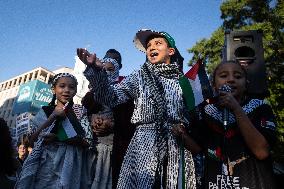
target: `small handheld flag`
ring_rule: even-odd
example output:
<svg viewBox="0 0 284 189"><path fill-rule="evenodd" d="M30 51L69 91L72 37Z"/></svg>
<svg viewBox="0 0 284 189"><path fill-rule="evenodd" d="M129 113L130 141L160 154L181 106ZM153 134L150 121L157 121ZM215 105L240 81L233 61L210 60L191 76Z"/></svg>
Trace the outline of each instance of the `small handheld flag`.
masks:
<svg viewBox="0 0 284 189"><path fill-rule="evenodd" d="M65 141L72 138L77 136L78 134L78 128L74 127L74 126L70 121L68 117L64 118L66 119L60 121L59 124L60 125L57 130L56 133L57 137L59 141ZM68 102L64 105L63 109L65 112L66 113L67 113L67 109L69 102Z"/></svg>

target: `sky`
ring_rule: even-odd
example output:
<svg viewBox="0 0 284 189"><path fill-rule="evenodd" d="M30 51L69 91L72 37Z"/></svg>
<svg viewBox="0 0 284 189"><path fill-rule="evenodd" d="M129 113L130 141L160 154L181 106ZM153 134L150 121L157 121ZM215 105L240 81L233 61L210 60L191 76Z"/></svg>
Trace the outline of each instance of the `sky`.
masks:
<svg viewBox="0 0 284 189"><path fill-rule="evenodd" d="M184 72L190 68L187 65L192 56L187 50L203 38L207 38L222 24L220 8L222 0L10 0L0 2L0 82L7 80L41 66L42 67L52 71L61 67L67 67L74 68L76 52L76 48L87 48L91 53L96 53L97 57L102 58L108 49L113 48L117 50L121 53L123 66L121 70L121 75L129 75L134 69L139 69L145 60L145 54L137 50L133 43L133 39L137 31L143 28L151 29L157 31L166 31L175 39L176 45L184 59Z"/></svg>

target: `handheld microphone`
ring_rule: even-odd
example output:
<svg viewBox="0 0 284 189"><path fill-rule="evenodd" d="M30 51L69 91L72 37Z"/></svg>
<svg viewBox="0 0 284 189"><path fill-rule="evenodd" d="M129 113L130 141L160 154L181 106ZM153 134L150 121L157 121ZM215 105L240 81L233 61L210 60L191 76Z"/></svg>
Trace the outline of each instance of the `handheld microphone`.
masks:
<svg viewBox="0 0 284 189"><path fill-rule="evenodd" d="M223 116L222 114L223 118L223 123L225 130L226 128L226 127L228 124L229 114L229 110L226 108L224 108L223 111ZM231 87L225 84L223 85L219 88L219 91L226 92L230 92L232 91Z"/></svg>
<svg viewBox="0 0 284 189"><path fill-rule="evenodd" d="M154 52L150 54L151 57L158 56L158 53L156 52Z"/></svg>

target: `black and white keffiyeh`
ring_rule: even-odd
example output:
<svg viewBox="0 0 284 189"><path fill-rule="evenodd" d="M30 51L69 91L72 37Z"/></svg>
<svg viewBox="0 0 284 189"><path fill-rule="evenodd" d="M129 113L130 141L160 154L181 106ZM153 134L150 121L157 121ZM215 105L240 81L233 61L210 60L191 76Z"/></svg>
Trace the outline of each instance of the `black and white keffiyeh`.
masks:
<svg viewBox="0 0 284 189"><path fill-rule="evenodd" d="M42 165L42 161L41 157L44 151L47 147L44 144L44 137L49 134L50 134L52 130L55 126L55 120L51 125L42 131L39 136L37 141L34 144L33 149L31 153L24 162L20 176L14 188L20 189L33 188L40 188L35 186L40 183L35 183L35 180L40 169ZM59 149L58 151L62 156L58 155L58 157L62 157L64 160L64 166L61 171L59 175L59 180L54 180L55 183L59 183L62 185L57 188L66 188L62 186L70 185L76 183L76 184L80 185L80 177L74 178L72 180L73 183L69 183L70 179L70 172L76 172L76 166L78 165L72 158L73 153L75 148L81 149L81 147L74 146L65 144L58 145L56 141L54 146L67 146L65 150ZM42 108L31 121L31 125L36 128L32 130L35 130L39 127L44 123L45 123L48 118L46 114ZM74 114L78 120L82 125L83 118L86 116L83 116L84 111L82 106L78 105L74 105L72 108L76 114ZM88 142L92 140L92 136L85 135L84 137ZM86 131L91 129L89 123L86 123L84 130ZM77 160L80 160L81 156L80 158L77 153L76 156ZM54 171L55 167L52 167L50 172Z"/></svg>
<svg viewBox="0 0 284 189"><path fill-rule="evenodd" d="M176 63L167 64L163 63L159 64L153 64L149 62L145 62L140 69L134 72L123 80L121 83L111 86L108 81L106 73L89 67L84 73L88 79L96 89L95 98L100 101L113 107L118 104L125 102L125 99L133 98L135 101L135 108L131 119L132 123L136 125L136 130L130 143L121 168L117 189L144 188L158 188L162 185L166 188L176 188L178 181L178 172L180 155L179 148L175 138L171 132L172 125L176 123L186 123L187 120L184 114L184 106L182 98L182 93L178 79L182 73ZM194 164L190 152L184 149L185 157L185 168L186 188L195 188Z"/></svg>
<svg viewBox="0 0 284 189"><path fill-rule="evenodd" d="M77 80L75 76L69 73L59 73L55 75L52 82L52 86L54 87L58 80L63 77L69 77L73 79L74 79L74 80L77 86L78 84Z"/></svg>
<svg viewBox="0 0 284 189"><path fill-rule="evenodd" d="M119 71L120 67L118 63L115 59L111 58L105 58L102 60L103 64L104 64L108 62L112 64L113 64L114 68L114 70L112 71L106 71L108 79L110 84L116 84L114 83L118 82L119 75Z"/></svg>
<svg viewBox="0 0 284 189"><path fill-rule="evenodd" d="M154 111L158 118L156 121L156 128L157 132L156 139L156 149L155 149L158 160L157 172L156 176L158 181L163 171L162 168L167 155L168 149L167 142L169 133L168 128L165 128L164 125L166 123L167 119L165 94L165 90L159 78L160 77L164 77L170 79L178 79L179 75L181 74L176 63L168 64L154 64L147 62L141 68L142 72L142 76L144 80L148 85L153 94L153 98L156 103L156 106L154 106Z"/></svg>

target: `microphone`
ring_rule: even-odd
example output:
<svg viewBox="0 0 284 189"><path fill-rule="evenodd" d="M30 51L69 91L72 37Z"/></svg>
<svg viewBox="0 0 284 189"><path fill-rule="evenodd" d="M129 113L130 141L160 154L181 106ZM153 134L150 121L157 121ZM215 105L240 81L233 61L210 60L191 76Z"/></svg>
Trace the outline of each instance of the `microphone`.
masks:
<svg viewBox="0 0 284 189"><path fill-rule="evenodd" d="M223 118L223 125L226 130L226 126L228 125L229 114L229 110L226 108L224 108L223 111L223 116L222 114ZM231 87L225 84L223 85L219 88L219 91L226 92L230 92L232 91Z"/></svg>

